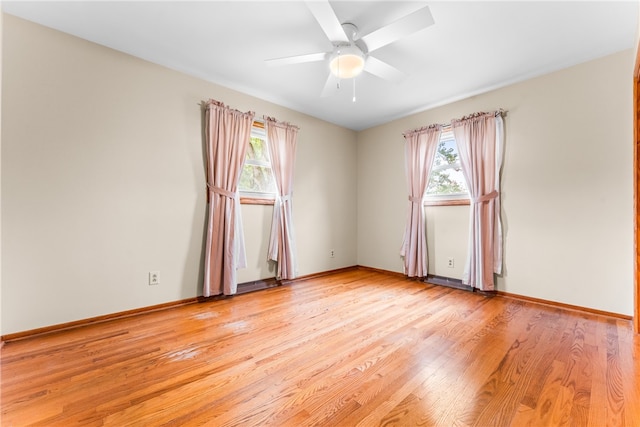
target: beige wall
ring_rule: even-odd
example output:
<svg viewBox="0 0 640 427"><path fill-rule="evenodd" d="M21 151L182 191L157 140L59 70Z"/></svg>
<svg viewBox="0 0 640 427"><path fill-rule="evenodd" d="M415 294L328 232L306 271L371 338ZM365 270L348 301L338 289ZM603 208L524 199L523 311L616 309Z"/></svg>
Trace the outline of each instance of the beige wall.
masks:
<svg viewBox="0 0 640 427"><path fill-rule="evenodd" d="M506 147L503 177L503 215L505 223L505 275L498 280L499 290L629 315L633 305L633 228L631 76L634 52L627 51L356 133L281 107L7 15L3 27L1 210L2 252L0 334L10 333L193 297L200 294L205 205L201 101L213 97L241 110L251 110L297 124L301 127L294 190L294 213L301 276L357 264L395 271L403 271L399 253L406 211L402 131L484 110L506 108ZM468 212L467 207L427 207L431 273L460 279L466 255ZM244 205L243 210L249 268L239 271L238 281L245 282L274 276L265 256L272 207ZM161 285L147 286L147 272L161 270ZM456 258L453 270L445 266L448 257Z"/></svg>
<svg viewBox="0 0 640 427"><path fill-rule="evenodd" d="M356 264L356 133L267 102L141 60L5 14L4 29L2 114L2 335L201 295L203 240L206 210L201 101L212 97L242 111L253 110L300 126L294 189L294 208L299 260L299 274L304 275ZM245 282L274 276L265 258L272 207L243 206L249 268L239 271L239 281ZM161 270L161 285L149 287L147 276L150 270ZM335 259L329 256L330 249L335 249Z"/></svg>
<svg viewBox="0 0 640 427"><path fill-rule="evenodd" d="M633 139L631 82L634 52L629 50L421 113L358 133L358 264L396 271L403 271L399 253L406 211L406 188L403 165L403 131L435 123L444 123L473 112L506 108L505 159L503 169L503 216L505 228L505 273L498 281L498 289L507 292L628 315L633 313ZM467 243L468 207L432 207L427 209L427 223L430 264L434 274L461 278ZM449 256L456 257L456 268L450 271L444 263Z"/></svg>

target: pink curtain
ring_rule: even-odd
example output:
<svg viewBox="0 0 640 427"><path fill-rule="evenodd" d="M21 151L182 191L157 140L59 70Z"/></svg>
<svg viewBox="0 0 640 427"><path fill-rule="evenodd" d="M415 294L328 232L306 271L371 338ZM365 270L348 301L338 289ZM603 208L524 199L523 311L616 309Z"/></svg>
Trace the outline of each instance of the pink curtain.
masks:
<svg viewBox="0 0 640 427"><path fill-rule="evenodd" d="M254 114L253 112L244 113L234 110L215 100L209 100L206 105L205 124L205 133L207 153L207 182L209 203L207 237L205 256L204 286L203 295L207 297L222 294L231 295L237 292L236 269L246 267L245 251L239 200L237 189L250 137Z"/></svg>
<svg viewBox="0 0 640 427"><path fill-rule="evenodd" d="M487 291L495 289L494 274L501 274L502 266L502 229L500 215L500 171L502 163L503 139L503 121L499 113L479 113L472 116L452 121L452 128L457 145L463 173L470 193L471 205L468 257L463 277L463 283L479 289Z"/></svg>
<svg viewBox="0 0 640 427"><path fill-rule="evenodd" d="M291 197L292 197L294 168L298 128L287 123L279 122L272 118L265 117L265 127L267 135L272 168L277 188L277 194L275 199L268 253L268 259L278 262L276 276L279 279L294 279L297 274L297 268Z"/></svg>
<svg viewBox="0 0 640 427"><path fill-rule="evenodd" d="M400 254L404 259L404 266L405 274L410 277L426 277L428 268L427 244L424 205L423 201L426 191L435 155L439 142L442 126L435 125L429 127L407 132L403 135L405 139L405 171L409 193L408 202L408 211L403 242Z"/></svg>

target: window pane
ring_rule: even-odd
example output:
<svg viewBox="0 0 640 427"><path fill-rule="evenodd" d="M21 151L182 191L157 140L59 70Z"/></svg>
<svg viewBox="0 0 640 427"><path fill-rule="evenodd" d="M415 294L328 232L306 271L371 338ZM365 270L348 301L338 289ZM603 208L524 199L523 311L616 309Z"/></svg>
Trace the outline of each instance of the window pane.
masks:
<svg viewBox="0 0 640 427"><path fill-rule="evenodd" d="M268 143L264 129L254 124L241 175L239 185L239 191L246 196L252 196L272 198L276 191L276 186L271 167L270 158L268 150Z"/></svg>
<svg viewBox="0 0 640 427"><path fill-rule="evenodd" d="M464 177L460 168L448 168L442 170L433 172L431 175L429 184L427 190L427 195L439 195L462 194L466 194L467 192L466 183Z"/></svg>
<svg viewBox="0 0 640 427"><path fill-rule="evenodd" d="M434 161L433 167L448 164L453 164L458 162L458 158L457 147L454 139L445 138L441 138L438 147Z"/></svg>
<svg viewBox="0 0 640 427"><path fill-rule="evenodd" d="M269 193L275 193L276 189L272 171L270 167L252 165L250 164L245 164L240 179L239 186L239 190L246 192Z"/></svg>
<svg viewBox="0 0 640 427"><path fill-rule="evenodd" d="M258 161L269 162L268 151L265 140L259 137L252 136L250 140L250 144L247 150L246 159L249 160L254 160Z"/></svg>
<svg viewBox="0 0 640 427"><path fill-rule="evenodd" d="M456 143L451 132L443 132L439 143L434 161L429 183L427 189L427 195L443 195L464 194L468 193L465 180L460 166Z"/></svg>

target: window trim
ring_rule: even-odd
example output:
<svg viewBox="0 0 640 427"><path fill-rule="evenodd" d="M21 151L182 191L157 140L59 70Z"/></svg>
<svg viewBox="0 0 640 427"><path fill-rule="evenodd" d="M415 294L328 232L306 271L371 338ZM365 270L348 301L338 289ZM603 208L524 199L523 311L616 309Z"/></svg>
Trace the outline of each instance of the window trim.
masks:
<svg viewBox="0 0 640 427"><path fill-rule="evenodd" d="M272 197L261 197L245 195L246 196L240 196L240 204L257 205L275 205L275 195ZM243 193L246 194L256 194L254 193Z"/></svg>
<svg viewBox="0 0 640 427"><path fill-rule="evenodd" d="M470 198L466 195L459 195L463 197L455 198L450 195L446 195L446 198L440 198L436 199L437 196L433 196L429 199L425 199L423 205L426 206L457 206L470 205Z"/></svg>

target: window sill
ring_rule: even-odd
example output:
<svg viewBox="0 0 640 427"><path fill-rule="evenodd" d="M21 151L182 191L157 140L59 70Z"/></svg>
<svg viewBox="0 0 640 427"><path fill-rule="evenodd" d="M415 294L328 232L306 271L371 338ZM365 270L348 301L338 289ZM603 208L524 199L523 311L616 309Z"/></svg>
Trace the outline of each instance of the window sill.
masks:
<svg viewBox="0 0 640 427"><path fill-rule="evenodd" d="M463 199L459 199L437 200L424 200L424 206L455 206L470 205L470 199L465 198Z"/></svg>
<svg viewBox="0 0 640 427"><path fill-rule="evenodd" d="M263 198L241 197L243 196L240 197L240 203L242 204L255 205L274 205L275 201L274 199L264 198Z"/></svg>

